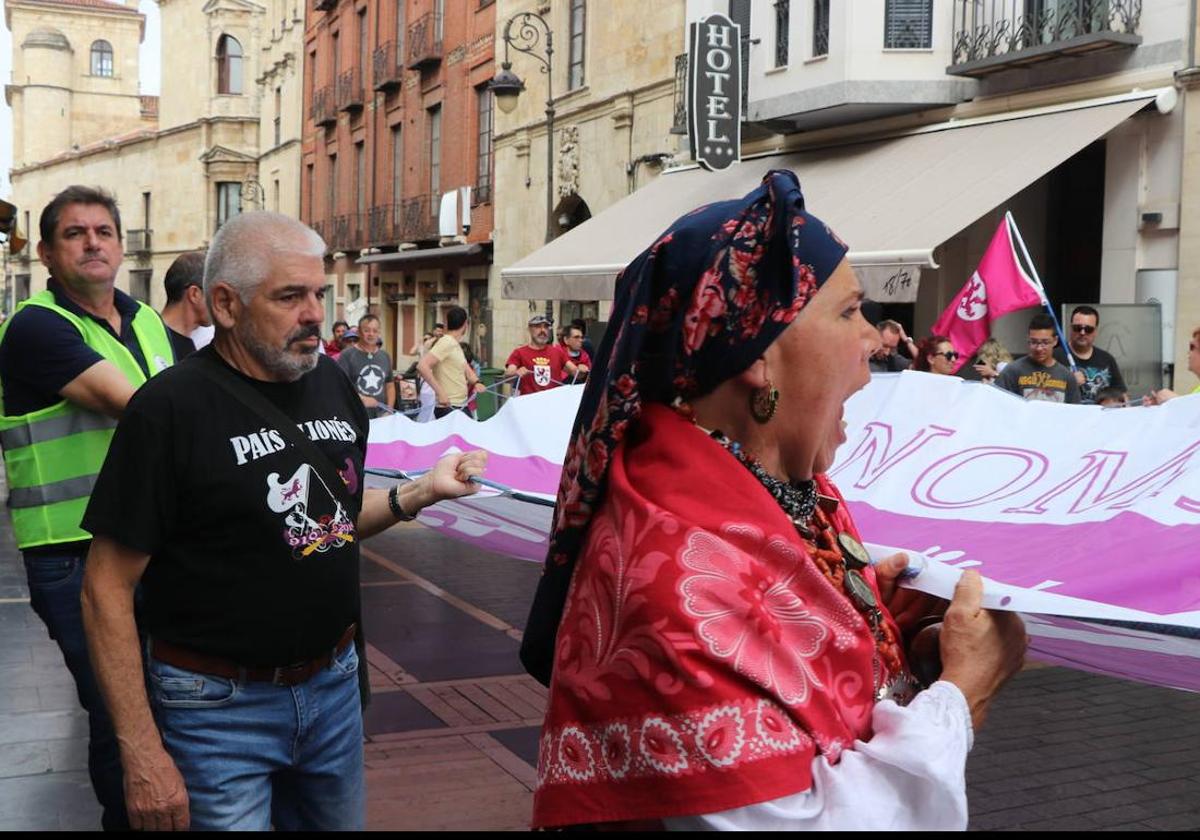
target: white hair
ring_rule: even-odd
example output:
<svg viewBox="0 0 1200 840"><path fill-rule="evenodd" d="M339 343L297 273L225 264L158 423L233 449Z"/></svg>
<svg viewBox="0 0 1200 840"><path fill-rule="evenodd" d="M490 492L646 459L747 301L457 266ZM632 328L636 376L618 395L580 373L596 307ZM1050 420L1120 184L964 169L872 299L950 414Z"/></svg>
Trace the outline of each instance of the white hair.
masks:
<svg viewBox="0 0 1200 840"><path fill-rule="evenodd" d="M323 257L327 248L323 239L305 224L284 214L266 211L257 211L239 214L223 224L218 230L209 246L204 268L203 287L210 310L212 290L216 283L223 282L229 285L237 292L243 303L248 303L256 290L269 274L273 255L282 252L298 253L307 256Z"/></svg>

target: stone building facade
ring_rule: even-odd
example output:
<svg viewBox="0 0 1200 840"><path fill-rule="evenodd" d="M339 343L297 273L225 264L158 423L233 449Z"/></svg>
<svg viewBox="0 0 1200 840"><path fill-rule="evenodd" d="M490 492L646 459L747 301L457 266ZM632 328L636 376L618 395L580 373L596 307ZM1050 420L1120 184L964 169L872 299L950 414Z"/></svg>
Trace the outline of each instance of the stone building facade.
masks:
<svg viewBox="0 0 1200 840"><path fill-rule="evenodd" d="M37 217L49 199L68 184L102 185L115 194L122 212L126 255L117 286L159 309L166 301L161 281L169 264L182 252L205 247L220 223L243 210L266 206L298 214L298 119L294 115L301 58L298 0L269 7L247 0L159 0L162 35L162 96L139 96L137 48L145 22L133 0L126 4L108 0L6 0L5 10L14 45L14 80L7 90L20 143L11 174L14 200L32 228L30 246L14 263L14 302L45 287L46 271L36 259ZM111 63L96 58L95 42L102 40L111 45ZM63 126L46 123L42 115L57 108L64 116ZM92 104L100 92L106 96L102 107ZM281 117L277 144L273 119ZM107 114L102 121L91 116L95 110ZM273 143L264 147L264 133Z"/></svg>
<svg viewBox="0 0 1200 840"><path fill-rule="evenodd" d="M553 34L553 76L551 80L554 105L552 237L574 228L656 177L680 148L681 135L672 132L675 121L674 81L677 56L684 53L685 3L681 0L648 4L629 0L497 0L497 54L505 56L502 38L505 23L521 12L537 12L547 21ZM494 267L490 281L497 349L507 352L528 340L526 324L531 311L543 311L551 294L532 295L503 285L501 271L540 247L546 240L547 79L536 59L513 49L508 54L513 70L526 84L511 114L497 110L495 151L497 209ZM558 325L579 317L589 322L589 336L598 344L611 302L609 298L552 300L549 304ZM515 25L510 33L517 39L520 30Z"/></svg>

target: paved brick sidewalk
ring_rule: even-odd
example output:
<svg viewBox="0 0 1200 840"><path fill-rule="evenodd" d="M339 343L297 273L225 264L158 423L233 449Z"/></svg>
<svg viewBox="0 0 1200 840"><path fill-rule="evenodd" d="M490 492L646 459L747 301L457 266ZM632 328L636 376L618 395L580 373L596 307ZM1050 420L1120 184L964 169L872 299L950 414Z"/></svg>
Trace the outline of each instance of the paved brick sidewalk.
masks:
<svg viewBox="0 0 1200 840"><path fill-rule="evenodd" d="M366 717L367 744L368 826L377 829L525 829L531 808L537 733L545 698L544 690L521 672L517 657L518 642L539 571L534 564L481 554L412 523L371 540L363 550L364 609L374 698ZM970 759L968 773L973 829L1200 828L1200 697L1056 668L1035 668L1018 675L998 701ZM84 772L86 726L58 654L24 600L23 573L6 525L0 529L0 629L7 643L0 658L0 829L93 828L99 814Z"/></svg>

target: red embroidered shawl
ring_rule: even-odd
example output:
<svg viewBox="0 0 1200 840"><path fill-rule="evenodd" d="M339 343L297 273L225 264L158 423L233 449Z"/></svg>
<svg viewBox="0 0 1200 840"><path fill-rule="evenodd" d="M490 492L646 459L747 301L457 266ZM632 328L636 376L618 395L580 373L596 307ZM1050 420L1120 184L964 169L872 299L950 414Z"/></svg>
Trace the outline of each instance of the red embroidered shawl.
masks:
<svg viewBox="0 0 1200 840"><path fill-rule="evenodd" d="M752 475L711 438L664 406L649 404L634 435L615 450L605 500L593 519L571 586L558 637L548 711L541 736L533 823L538 827L712 813L808 790L816 753L833 762L857 739L870 737L875 642L865 620L815 567L789 519ZM856 532L843 503L833 518L838 529ZM824 476L818 478L821 493L841 498Z"/></svg>

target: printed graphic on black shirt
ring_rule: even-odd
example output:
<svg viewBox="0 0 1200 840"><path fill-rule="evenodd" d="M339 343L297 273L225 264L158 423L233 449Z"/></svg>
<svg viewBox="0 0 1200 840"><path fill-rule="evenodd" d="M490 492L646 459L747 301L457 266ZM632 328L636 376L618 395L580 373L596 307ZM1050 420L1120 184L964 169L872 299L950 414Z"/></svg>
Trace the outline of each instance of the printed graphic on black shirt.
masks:
<svg viewBox="0 0 1200 840"><path fill-rule="evenodd" d="M267 505L276 513L284 516L283 537L291 548L293 558L298 560L306 558L315 553L321 554L355 541L354 524L343 505L339 502L318 471L305 462L288 479L280 480L280 474L273 472L267 477Z"/></svg>

